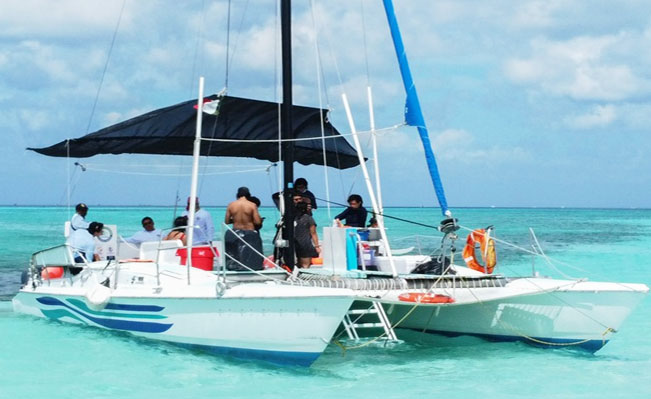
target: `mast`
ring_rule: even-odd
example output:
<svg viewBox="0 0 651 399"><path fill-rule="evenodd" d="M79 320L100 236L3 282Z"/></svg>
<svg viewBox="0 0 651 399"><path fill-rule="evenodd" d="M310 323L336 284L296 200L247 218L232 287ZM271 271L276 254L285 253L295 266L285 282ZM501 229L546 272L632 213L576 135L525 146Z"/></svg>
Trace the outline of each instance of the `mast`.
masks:
<svg viewBox="0 0 651 399"><path fill-rule="evenodd" d="M398 24L393 7L392 0L383 0L383 2L399 64L403 82L407 96L405 114L406 124L417 127L421 140L424 149L429 172L443 216L451 217L438 168L432 148L427 129L422 112L415 85L412 77Z"/></svg>
<svg viewBox="0 0 651 399"><path fill-rule="evenodd" d="M292 193L294 179L293 174L294 153L293 130L291 110L293 102L292 87L291 26L291 0L281 0L281 29L282 63L283 101L281 107L281 131L283 158L283 171L284 181L283 188L284 208L282 237L286 244L284 255L284 261L292 270L295 264L294 243L294 213Z"/></svg>

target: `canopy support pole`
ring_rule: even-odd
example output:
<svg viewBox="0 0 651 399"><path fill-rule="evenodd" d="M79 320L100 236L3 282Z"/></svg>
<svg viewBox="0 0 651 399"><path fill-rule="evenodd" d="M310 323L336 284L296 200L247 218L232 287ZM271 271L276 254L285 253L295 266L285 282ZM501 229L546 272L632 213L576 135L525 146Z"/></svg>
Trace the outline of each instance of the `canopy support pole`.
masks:
<svg viewBox="0 0 651 399"><path fill-rule="evenodd" d="M372 206L374 211L378 212L378 205L365 161L361 146L346 94L342 94L342 98L355 146L364 177L368 193L371 199ZM382 219L378 219L378 223L380 227L380 232L389 260L393 277L398 277L390 247Z"/></svg>
<svg viewBox="0 0 651 399"><path fill-rule="evenodd" d="M192 251L194 235L196 204L198 180L199 160L200 154L203 108L204 86L204 78L202 75L199 79L199 86L196 129L193 150L193 161L189 204L188 215L187 264L187 283L190 284L190 272L192 265Z"/></svg>

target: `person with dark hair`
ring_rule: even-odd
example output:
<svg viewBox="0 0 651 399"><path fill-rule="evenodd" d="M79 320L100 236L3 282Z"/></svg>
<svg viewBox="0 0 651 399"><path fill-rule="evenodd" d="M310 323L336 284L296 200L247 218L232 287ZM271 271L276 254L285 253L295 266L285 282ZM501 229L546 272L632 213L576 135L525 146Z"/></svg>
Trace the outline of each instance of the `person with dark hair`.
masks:
<svg viewBox="0 0 651 399"><path fill-rule="evenodd" d="M262 220L260 216L256 205L250 201L251 196L247 187L240 187L237 191L236 200L230 203L227 208L224 223L233 225L233 229L226 232L225 236L226 268L229 270L263 270L262 242L259 233L257 229L262 226Z"/></svg>
<svg viewBox="0 0 651 399"><path fill-rule="evenodd" d="M193 237L193 245L202 244L209 244L212 240L214 236L214 227L212 218L209 212L202 208L200 206L198 197L196 197L195 208L195 220L194 225L195 225ZM189 221L190 196L188 197L186 209L182 214L182 216L187 216Z"/></svg>
<svg viewBox="0 0 651 399"><path fill-rule="evenodd" d="M362 197L357 194L353 194L349 196L347 201L349 205L344 211L335 217L336 224L341 224L341 220L345 220L345 225L351 227L365 228L368 213L366 209L362 206L363 202Z"/></svg>
<svg viewBox="0 0 651 399"><path fill-rule="evenodd" d="M152 241L159 241L161 238L161 231L155 228L153 218L146 216L140 221L144 229L125 239L125 241L134 244L139 245L143 242Z"/></svg>
<svg viewBox="0 0 651 399"><path fill-rule="evenodd" d="M66 244L72 247L74 260L77 263L85 263L86 261L91 262L99 260L99 256L95 252L95 242L94 238L100 236L104 227L103 223L97 222L90 222L88 229L78 229L72 232L67 241Z"/></svg>
<svg viewBox="0 0 651 399"><path fill-rule="evenodd" d="M183 246L187 245L186 229L188 222L187 216L180 216L174 219L173 228L170 232L163 240L182 240Z"/></svg>
<svg viewBox="0 0 651 399"><path fill-rule="evenodd" d="M261 204L261 202L259 198L254 196L251 196L247 199L255 205L258 210L258 212ZM263 226L262 225L265 219L264 217L261 217L261 223L254 228L258 231L260 231L261 230Z"/></svg>
<svg viewBox="0 0 651 399"><path fill-rule="evenodd" d="M317 209L316 199L313 193L307 189L308 184L306 178L299 178L295 180L293 189L294 203L296 203L296 196L299 196L310 199L311 207L313 209ZM272 200L277 208L280 209L280 197L283 192L277 192L272 195Z"/></svg>
<svg viewBox="0 0 651 399"><path fill-rule="evenodd" d="M319 256L320 250L319 240L316 227L316 223L310 214L309 205L310 198L305 198L305 200L295 203L295 221L294 238L297 263L298 267L303 268L309 268L311 264L312 258Z"/></svg>
<svg viewBox="0 0 651 399"><path fill-rule="evenodd" d="M308 189L308 183L306 179L301 177L296 179L294 183L294 189L303 196L310 199L311 207L313 210L318 208L314 194Z"/></svg>
<svg viewBox="0 0 651 399"><path fill-rule="evenodd" d="M89 207L84 203L80 203L75 206L76 213L72 217L70 221L70 227L72 231L81 230L87 229L89 227L89 223L85 219L85 215L86 217Z"/></svg>

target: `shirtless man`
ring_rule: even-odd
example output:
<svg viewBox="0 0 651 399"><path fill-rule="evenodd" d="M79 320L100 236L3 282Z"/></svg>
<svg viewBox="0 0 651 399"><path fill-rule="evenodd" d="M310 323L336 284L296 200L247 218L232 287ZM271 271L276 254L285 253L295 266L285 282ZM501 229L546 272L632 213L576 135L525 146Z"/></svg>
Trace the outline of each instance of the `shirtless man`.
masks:
<svg viewBox="0 0 651 399"><path fill-rule="evenodd" d="M228 205L225 216L225 224L233 224L233 230L228 230L225 235L226 268L229 270L238 270L242 271L263 269L262 242L258 230L262 225L262 220L255 204L249 200L251 196L248 187L240 187L237 192L236 199Z"/></svg>
<svg viewBox="0 0 651 399"><path fill-rule="evenodd" d="M254 230L263 224L256 205L248 199L251 197L248 187L240 187L237 192L236 196L237 200L230 203L227 208L225 218L225 224L233 224L233 229L238 230Z"/></svg>

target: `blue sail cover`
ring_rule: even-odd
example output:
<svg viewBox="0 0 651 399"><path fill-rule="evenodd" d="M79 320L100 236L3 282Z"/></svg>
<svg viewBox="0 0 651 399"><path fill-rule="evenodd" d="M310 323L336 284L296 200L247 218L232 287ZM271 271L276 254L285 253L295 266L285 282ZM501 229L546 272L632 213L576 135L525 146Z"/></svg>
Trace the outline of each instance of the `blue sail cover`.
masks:
<svg viewBox="0 0 651 399"><path fill-rule="evenodd" d="M442 212L445 217L448 210L448 206L438 168L429 137L428 131L425 123L417 93L415 85L412 78L404 46L391 0L383 0L383 2L395 48L406 93L405 120L408 125L417 127L423 146L429 171Z"/></svg>

